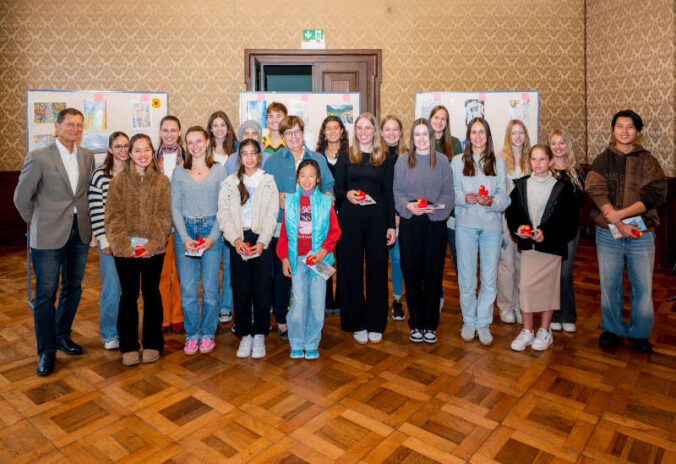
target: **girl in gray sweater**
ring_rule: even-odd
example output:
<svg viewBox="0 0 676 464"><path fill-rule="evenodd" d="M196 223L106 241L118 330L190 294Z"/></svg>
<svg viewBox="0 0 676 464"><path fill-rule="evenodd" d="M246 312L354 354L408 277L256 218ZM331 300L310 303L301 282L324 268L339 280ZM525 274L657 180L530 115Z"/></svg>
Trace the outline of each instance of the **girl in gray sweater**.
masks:
<svg viewBox="0 0 676 464"><path fill-rule="evenodd" d="M395 207L401 217L399 232L401 263L404 279L409 310L410 341L417 343L421 342L434 343L438 340L436 333L439 320L439 304L441 296L443 270L446 246L446 221L453 207L454 199L453 177L448 159L442 154L435 151L434 131L428 120L421 117L412 124L410 139L411 153L400 155L395 166L394 181Z"/></svg>

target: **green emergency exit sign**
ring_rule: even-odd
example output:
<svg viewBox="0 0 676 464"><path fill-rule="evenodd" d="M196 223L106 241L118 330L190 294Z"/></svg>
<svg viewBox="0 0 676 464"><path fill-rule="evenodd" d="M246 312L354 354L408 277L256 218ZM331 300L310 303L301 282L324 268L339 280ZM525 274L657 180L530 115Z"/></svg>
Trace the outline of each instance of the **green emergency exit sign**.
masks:
<svg viewBox="0 0 676 464"><path fill-rule="evenodd" d="M324 31L321 29L304 29L302 33L302 37L301 48L325 48L325 40Z"/></svg>

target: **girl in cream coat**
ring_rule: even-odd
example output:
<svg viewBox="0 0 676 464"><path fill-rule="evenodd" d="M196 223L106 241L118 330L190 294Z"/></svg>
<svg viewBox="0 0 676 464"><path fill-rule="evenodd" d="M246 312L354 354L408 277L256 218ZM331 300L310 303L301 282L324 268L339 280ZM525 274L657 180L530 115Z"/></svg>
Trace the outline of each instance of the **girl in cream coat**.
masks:
<svg viewBox="0 0 676 464"><path fill-rule="evenodd" d="M240 144L238 155L240 163L238 171L230 176L223 182L219 195L217 219L231 253L230 263L235 315L235 334L242 338L236 357L244 358L248 357L261 358L265 356L265 335L269 332L270 320L271 252L268 247L276 226L279 207L279 194L273 177L261 170L261 153L259 144L255 140L247 139ZM253 303L253 323L250 315Z"/></svg>

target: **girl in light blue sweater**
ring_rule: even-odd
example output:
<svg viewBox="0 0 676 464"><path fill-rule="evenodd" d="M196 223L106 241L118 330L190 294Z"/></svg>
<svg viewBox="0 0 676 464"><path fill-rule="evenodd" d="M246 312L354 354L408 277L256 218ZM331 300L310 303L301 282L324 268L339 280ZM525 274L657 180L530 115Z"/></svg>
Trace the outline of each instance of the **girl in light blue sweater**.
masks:
<svg viewBox="0 0 676 464"><path fill-rule="evenodd" d="M472 341L478 334L481 344L490 345L493 339L489 329L493 315L493 306L496 296L496 283L502 233L502 213L510 203L506 190L506 170L504 160L495 157L490 127L484 118L473 118L467 127L466 139L470 142L464 148L462 156L454 157L451 163L453 174L455 194L456 237L458 264L458 283L464 324L460 335L466 341ZM481 287L478 297L476 293L477 283L477 249L480 255L481 267L480 271Z"/></svg>

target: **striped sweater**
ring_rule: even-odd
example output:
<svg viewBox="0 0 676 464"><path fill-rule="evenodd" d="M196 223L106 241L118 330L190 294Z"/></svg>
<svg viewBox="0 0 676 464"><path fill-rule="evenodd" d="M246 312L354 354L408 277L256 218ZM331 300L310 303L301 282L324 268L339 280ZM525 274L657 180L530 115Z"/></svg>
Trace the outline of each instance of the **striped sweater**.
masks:
<svg viewBox="0 0 676 464"><path fill-rule="evenodd" d="M111 179L105 176L102 167L94 171L90 182L88 194L90 216L93 234L102 249L110 246L105 233L104 224L105 207L107 198L109 184Z"/></svg>

